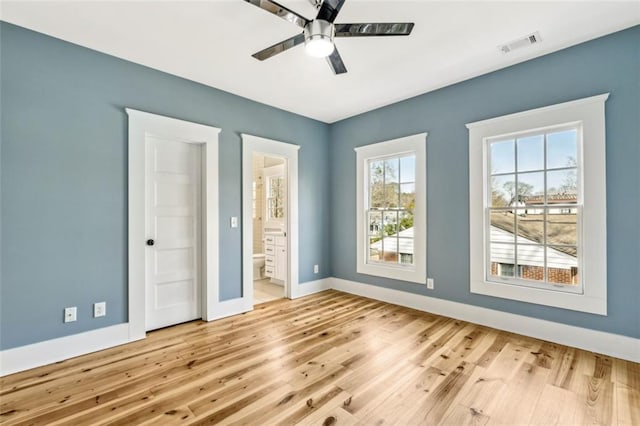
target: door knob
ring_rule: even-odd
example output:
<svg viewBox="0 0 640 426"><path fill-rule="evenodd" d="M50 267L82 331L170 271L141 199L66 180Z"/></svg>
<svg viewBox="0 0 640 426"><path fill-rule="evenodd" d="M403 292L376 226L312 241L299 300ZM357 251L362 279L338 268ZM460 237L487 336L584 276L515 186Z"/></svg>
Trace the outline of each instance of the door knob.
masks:
<svg viewBox="0 0 640 426"><path fill-rule="evenodd" d="M147 245L149 246L153 246L155 243L156 242L152 239L148 239L146 242Z"/></svg>

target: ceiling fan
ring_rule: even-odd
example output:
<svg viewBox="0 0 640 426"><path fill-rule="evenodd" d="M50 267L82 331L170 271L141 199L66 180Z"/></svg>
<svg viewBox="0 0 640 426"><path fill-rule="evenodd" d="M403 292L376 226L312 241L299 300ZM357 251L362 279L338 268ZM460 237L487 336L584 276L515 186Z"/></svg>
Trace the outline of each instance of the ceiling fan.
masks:
<svg viewBox="0 0 640 426"><path fill-rule="evenodd" d="M253 57L262 61L303 43L308 54L317 57L326 57L329 64L335 74L342 74L348 72L334 43L334 37L360 37L383 36L409 36L415 23L350 23L338 24L334 22L345 0L309 0L319 10L315 19L309 20L272 0L244 0L302 28L302 33L273 45L252 55Z"/></svg>

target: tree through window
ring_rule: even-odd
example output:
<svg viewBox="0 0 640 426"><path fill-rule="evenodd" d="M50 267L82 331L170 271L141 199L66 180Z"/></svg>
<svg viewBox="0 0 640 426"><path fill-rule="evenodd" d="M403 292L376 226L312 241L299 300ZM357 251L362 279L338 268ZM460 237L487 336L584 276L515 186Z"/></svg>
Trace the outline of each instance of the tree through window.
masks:
<svg viewBox="0 0 640 426"><path fill-rule="evenodd" d="M381 159L368 160L369 180L369 208L368 212L369 234L369 261L413 265L414 239L413 233L415 200L415 155L404 155Z"/></svg>

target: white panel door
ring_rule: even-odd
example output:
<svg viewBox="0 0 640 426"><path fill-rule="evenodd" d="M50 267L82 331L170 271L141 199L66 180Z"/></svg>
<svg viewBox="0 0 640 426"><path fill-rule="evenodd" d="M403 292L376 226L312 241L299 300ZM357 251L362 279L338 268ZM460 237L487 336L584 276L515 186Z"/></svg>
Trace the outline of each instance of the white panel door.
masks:
<svg viewBox="0 0 640 426"><path fill-rule="evenodd" d="M200 270L201 200L201 150L200 145L162 138L146 136L146 229L147 233L146 262L146 329L151 330L192 320L201 317L201 275Z"/></svg>

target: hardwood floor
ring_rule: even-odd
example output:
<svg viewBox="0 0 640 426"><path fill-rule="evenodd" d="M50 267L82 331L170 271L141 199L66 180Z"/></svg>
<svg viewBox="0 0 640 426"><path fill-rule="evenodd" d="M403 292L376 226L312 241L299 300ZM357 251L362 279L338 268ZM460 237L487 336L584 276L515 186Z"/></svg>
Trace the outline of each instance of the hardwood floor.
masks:
<svg viewBox="0 0 640 426"><path fill-rule="evenodd" d="M278 299L285 298L285 290L283 286L275 284L270 282L270 279L265 279L261 280L253 280L254 296L253 294L254 304L263 303Z"/></svg>
<svg viewBox="0 0 640 426"><path fill-rule="evenodd" d="M617 359L335 291L328 291L293 301L282 299L257 306L253 312L209 323L198 321L148 333L148 339L12 375L0 379L0 422L7 424L203 424L224 423L265 425L282 424L445 425L536 424L640 424L640 364Z"/></svg>

